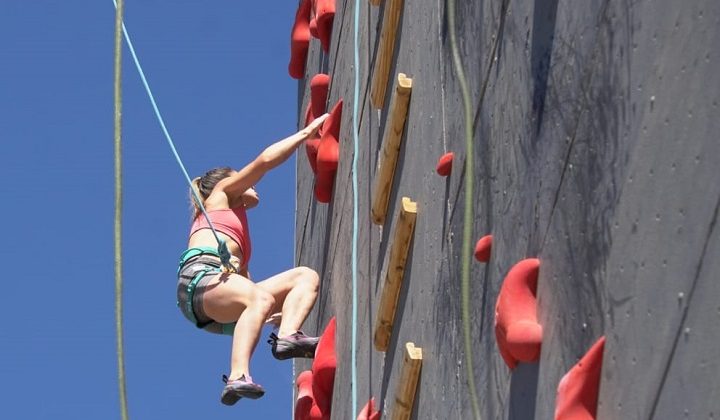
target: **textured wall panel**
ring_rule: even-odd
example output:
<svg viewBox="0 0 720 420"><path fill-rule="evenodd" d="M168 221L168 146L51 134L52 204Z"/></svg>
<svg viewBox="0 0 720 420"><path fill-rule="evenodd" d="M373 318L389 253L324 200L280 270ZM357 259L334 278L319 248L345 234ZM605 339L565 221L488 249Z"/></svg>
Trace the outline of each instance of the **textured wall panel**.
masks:
<svg viewBox="0 0 720 420"><path fill-rule="evenodd" d="M473 104L475 176L473 242L487 233L495 235L489 263L472 262L471 288L474 373L483 419L553 419L557 382L602 334L607 336L598 412L602 419L711 418L720 416L720 370L719 287L720 234L716 228L720 198L720 53L720 3L710 0L671 1L569 0L458 0L456 28ZM384 9L362 1L359 39L361 64L360 147L358 158L358 406L374 396L386 415L398 380L405 341L423 348L423 364L415 404L416 419L471 419L460 309L460 279L465 149L462 101L453 66L443 1L405 2L390 79L400 71L413 79L413 89L385 225L376 227L370 219L372 189L387 111L370 109L368 84ZM312 197L312 174L303 151L298 160L296 251L298 263L316 269L322 276L321 295L304 329L319 333L332 315L337 317L338 368L333 401L333 419L354 418L351 408L351 310L353 23L353 1L338 1L330 55L322 57L317 40L310 45L307 79L299 83L299 112L302 121L308 98L307 80L320 70L332 75L329 103L345 98L341 135L341 156L332 203L320 205ZM539 318L545 329L541 361L509 370L498 354L494 332L494 307L503 278L512 265L527 256L541 259L538 287ZM418 215L388 352L376 352L372 343L375 318L387 264L387 252L402 195L418 203ZM456 153L452 175L444 179L433 171L438 158L449 151ZM309 368L309 362L297 361L297 372Z"/></svg>

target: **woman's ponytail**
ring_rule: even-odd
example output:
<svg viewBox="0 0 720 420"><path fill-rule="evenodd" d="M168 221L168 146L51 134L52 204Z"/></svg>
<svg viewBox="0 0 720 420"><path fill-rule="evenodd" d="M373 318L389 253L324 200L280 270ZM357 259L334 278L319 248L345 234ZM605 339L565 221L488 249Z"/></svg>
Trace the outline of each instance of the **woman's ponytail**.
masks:
<svg viewBox="0 0 720 420"><path fill-rule="evenodd" d="M197 201L197 199L203 200L202 195L200 191L200 185L201 177L195 177L191 182L191 188L189 192L189 197L191 205L191 209L193 214L192 218L194 221L201 212L199 204Z"/></svg>
<svg viewBox="0 0 720 420"><path fill-rule="evenodd" d="M201 177L194 178L191 182L191 188L189 192L190 201L192 205L191 209L193 214L193 221L201 214L200 202L199 204L196 200L196 195L203 205L212 192L216 184L221 180L229 176L234 171L229 167L218 167L210 170Z"/></svg>

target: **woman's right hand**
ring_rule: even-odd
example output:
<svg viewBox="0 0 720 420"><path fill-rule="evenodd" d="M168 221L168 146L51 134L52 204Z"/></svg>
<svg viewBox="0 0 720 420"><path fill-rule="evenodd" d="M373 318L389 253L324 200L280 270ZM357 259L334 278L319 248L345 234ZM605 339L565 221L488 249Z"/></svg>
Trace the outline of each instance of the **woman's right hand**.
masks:
<svg viewBox="0 0 720 420"><path fill-rule="evenodd" d="M330 114L326 113L318 117L311 122L301 131L306 139L310 138L318 131Z"/></svg>

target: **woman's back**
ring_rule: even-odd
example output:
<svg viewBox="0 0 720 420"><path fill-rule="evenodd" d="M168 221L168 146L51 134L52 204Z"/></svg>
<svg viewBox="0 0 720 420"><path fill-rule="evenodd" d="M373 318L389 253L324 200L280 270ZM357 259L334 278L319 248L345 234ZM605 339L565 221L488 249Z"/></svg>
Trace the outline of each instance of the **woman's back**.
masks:
<svg viewBox="0 0 720 420"><path fill-rule="evenodd" d="M207 211L213 226L221 239L225 241L229 251L234 256L241 260L241 268L246 268L251 256L251 242L245 207L242 205L232 209L219 209ZM200 214L195 220L191 227L188 247L217 247L217 242L204 215Z"/></svg>

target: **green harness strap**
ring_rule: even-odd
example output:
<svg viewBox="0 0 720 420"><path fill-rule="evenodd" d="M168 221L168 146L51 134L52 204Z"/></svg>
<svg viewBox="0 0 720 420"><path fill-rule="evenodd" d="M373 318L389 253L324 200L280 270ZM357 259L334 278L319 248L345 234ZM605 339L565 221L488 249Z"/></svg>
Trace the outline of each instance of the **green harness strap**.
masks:
<svg viewBox="0 0 720 420"><path fill-rule="evenodd" d="M191 319L192 322L199 328L204 328L207 324L203 325L198 322L194 315L193 306L192 301L193 303L194 293L198 282L208 273L221 272L218 268L217 270L202 270L197 273L192 280L188 285L186 289L188 295L185 303L185 307L187 314Z"/></svg>
<svg viewBox="0 0 720 420"><path fill-rule="evenodd" d="M236 322L232 323L226 324L220 324L222 327L222 334L225 335L233 336L234 332L234 329L236 325Z"/></svg>
<svg viewBox="0 0 720 420"><path fill-rule="evenodd" d="M207 254L215 256L219 258L220 256L216 249L209 247L194 247L188 249L181 254L178 269L178 275L180 270L185 263L190 259L196 256L200 255Z"/></svg>

